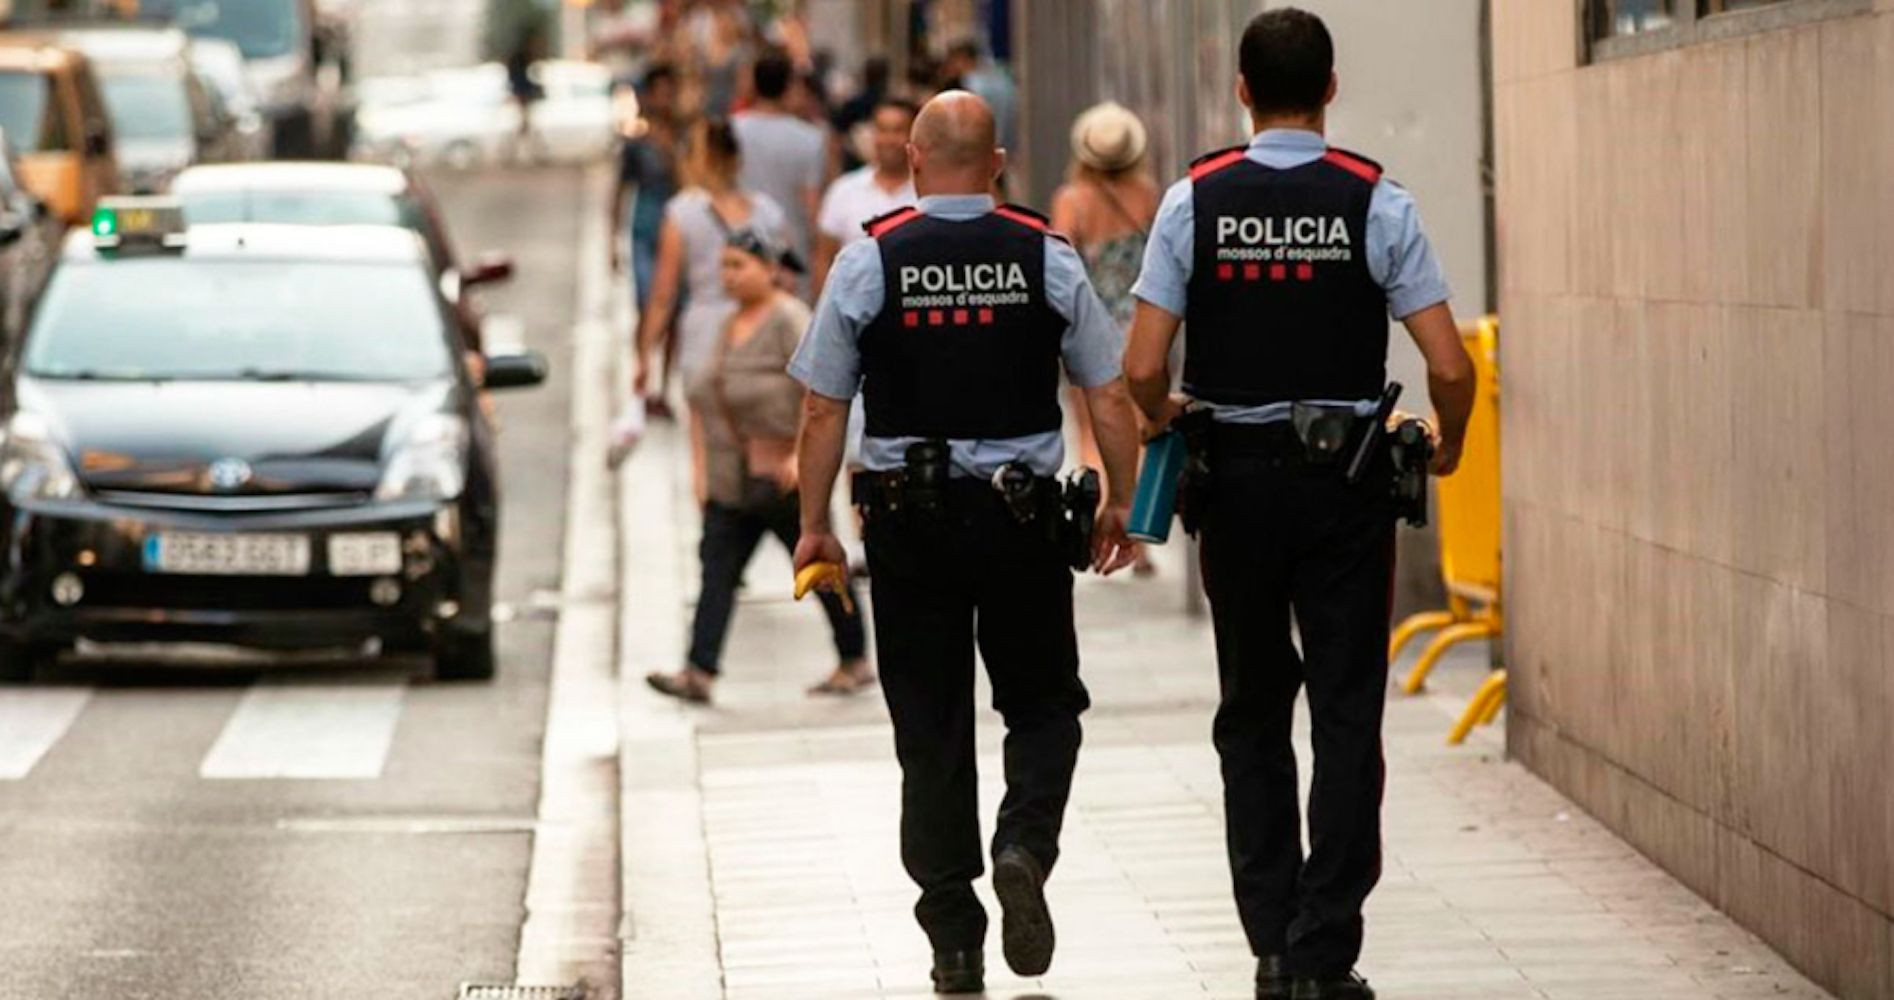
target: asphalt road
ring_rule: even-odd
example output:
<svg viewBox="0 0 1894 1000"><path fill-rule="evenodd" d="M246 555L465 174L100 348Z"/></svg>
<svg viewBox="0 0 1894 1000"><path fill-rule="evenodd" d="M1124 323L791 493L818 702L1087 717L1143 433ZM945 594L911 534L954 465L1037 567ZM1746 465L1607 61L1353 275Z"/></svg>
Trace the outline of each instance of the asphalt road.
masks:
<svg viewBox="0 0 1894 1000"><path fill-rule="evenodd" d="M145 664L68 664L31 689L0 689L0 998L9 999L451 997L462 980L510 981L516 955L538 785L553 623L544 595L557 592L566 481L567 373L582 189L577 171L547 168L438 177L434 184L464 256L504 247L519 260L515 283L488 296L493 310L522 318L527 342L548 352L556 368L548 386L500 397L505 516L498 598L518 612L500 631L500 677L492 684L434 685L412 667L366 664L266 669L182 670Z"/></svg>

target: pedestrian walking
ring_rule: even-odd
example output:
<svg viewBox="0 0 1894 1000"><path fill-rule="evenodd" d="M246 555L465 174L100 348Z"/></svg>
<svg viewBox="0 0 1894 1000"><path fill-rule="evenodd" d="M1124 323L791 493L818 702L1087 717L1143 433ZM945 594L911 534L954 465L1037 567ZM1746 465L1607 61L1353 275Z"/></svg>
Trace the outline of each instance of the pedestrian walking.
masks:
<svg viewBox="0 0 1894 1000"><path fill-rule="evenodd" d="M653 64L636 87L640 116L631 133L622 141L609 221L614 230L623 225L627 232L627 244L612 243L613 266L617 270L623 258L619 247L628 245L635 302L641 314L649 307L656 278L659 245L667 205L678 192L681 125L679 118L679 81L675 69L668 63ZM672 367L667 356L664 382L652 399L654 412L661 414ZM667 338L667 343L674 351L677 338Z"/></svg>
<svg viewBox="0 0 1894 1000"><path fill-rule="evenodd" d="M809 307L779 288L780 271L803 266L775 237L752 228L733 230L721 254L721 276L725 291L735 304L711 362L693 375L686 391L694 409L705 415L706 498L700 552L701 584L686 667L675 673L653 673L646 680L657 691L692 702L710 701L742 574L765 534L773 535L793 553L800 537L795 438L803 390L784 370L810 323ZM873 684L865 661L866 641L862 621L852 593L822 593L840 664L811 693L853 693Z"/></svg>
<svg viewBox="0 0 1894 1000"><path fill-rule="evenodd" d="M916 199L907 153L908 139L919 107L905 100L890 98L880 101L872 112L872 162L838 177L825 191L818 212L813 271L815 292L820 295L837 254L843 248L867 237L865 226L871 220L913 205Z"/></svg>
<svg viewBox="0 0 1894 1000"><path fill-rule="evenodd" d="M1071 135L1072 160L1067 182L1053 194L1051 217L1053 228L1070 238L1085 260L1099 297L1121 329L1129 329L1136 301L1131 291L1140 268L1150 228L1162 194L1145 168L1148 139L1146 127L1133 112L1114 102L1105 102L1083 112L1075 121ZM1068 404L1074 414L1081 460L1096 466L1099 454L1083 392L1075 387L1068 392ZM1155 571L1147 553L1141 550L1134 568L1140 576Z"/></svg>
<svg viewBox="0 0 1894 1000"><path fill-rule="evenodd" d="M1206 589L1213 611L1222 698L1213 729L1224 781L1228 850L1239 914L1258 965L1255 996L1264 1000L1362 1000L1375 994L1353 970L1363 941L1362 907L1381 872L1382 718L1385 700L1395 513L1387 448L1358 482L1340 460L1380 441L1390 315L1402 321L1424 355L1439 425L1433 472L1444 476L1455 469L1473 398L1474 375L1448 304L1449 292L1409 194L1364 157L1327 146L1326 109L1336 95L1333 42L1321 19L1292 7L1256 16L1241 40L1239 95L1249 110L1254 136L1249 145L1204 156L1164 198L1134 293L1138 301L1125 367L1139 405L1158 428L1179 415L1182 403L1170 396L1169 356L1181 322L1186 324L1183 392L1211 414L1206 481L1192 481L1185 501L1197 514ZM1308 808L1310 851L1304 858L1291 724L1298 691L1306 684L1313 723L1314 779Z"/></svg>
<svg viewBox="0 0 1894 1000"><path fill-rule="evenodd" d="M740 173L743 186L770 196L787 213L789 246L804 260L811 259L813 227L821 194L829 174L830 149L826 129L795 115L786 102L795 77L793 64L781 51L770 51L757 58L753 71L753 103L732 118L736 136L747 153ZM806 281L798 286L807 294Z"/></svg>
<svg viewBox="0 0 1894 1000"><path fill-rule="evenodd" d="M1003 909L1002 939L1008 966L1021 975L1040 975L1051 961L1055 937L1042 886L1054 864L1088 696L1080 677L1071 598L1075 563L1110 573L1130 563L1132 548L1124 534L1136 457L1135 422L1115 349L1122 337L1092 288L1080 256L1035 214L995 203L987 192L1004 165L990 108L969 92L951 92L931 100L916 119L908 152L919 204L873 222L869 239L842 250L791 373L809 388L800 437L803 536L794 559L798 570L846 559L830 520L829 494L843 459L849 400L862 392L868 427L852 495L865 520L879 666L903 774L901 836L902 863L922 891L914 911L934 950L934 988L954 993L981 991L987 918L972 885L983 873L975 764L973 668L977 646L1006 726L1005 786L993 840L994 887ZM1087 388L1114 491L1099 506L1097 489L1067 489L1055 478L1064 460L1058 392L1061 365L1073 383ZM1096 535L1084 530L1096 509Z"/></svg>
<svg viewBox="0 0 1894 1000"><path fill-rule="evenodd" d="M665 206L651 297L641 317L637 338L635 389L639 396L651 396L652 355L663 351L671 337L676 337L675 368L686 382L711 359L733 305L725 290L721 275L724 246L730 233L745 226L781 238L786 222L782 209L768 196L741 186L738 179L743 153L727 120L713 119L698 123L692 130L683 163L684 189ZM693 410L691 419L695 494L701 503L705 498L702 415Z"/></svg>

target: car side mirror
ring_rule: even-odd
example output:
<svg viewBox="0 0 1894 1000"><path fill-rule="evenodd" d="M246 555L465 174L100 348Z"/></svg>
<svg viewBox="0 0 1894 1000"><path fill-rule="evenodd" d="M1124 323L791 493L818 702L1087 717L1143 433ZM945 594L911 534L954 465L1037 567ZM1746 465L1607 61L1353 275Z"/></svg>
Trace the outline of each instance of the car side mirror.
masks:
<svg viewBox="0 0 1894 1000"><path fill-rule="evenodd" d="M514 276L514 263L511 256L503 252L488 252L480 255L471 268L467 269L462 278L463 285L469 287L504 283Z"/></svg>
<svg viewBox="0 0 1894 1000"><path fill-rule="evenodd" d="M521 352L487 356L483 387L495 390L536 386L545 381L549 373L549 364L543 353L535 350Z"/></svg>

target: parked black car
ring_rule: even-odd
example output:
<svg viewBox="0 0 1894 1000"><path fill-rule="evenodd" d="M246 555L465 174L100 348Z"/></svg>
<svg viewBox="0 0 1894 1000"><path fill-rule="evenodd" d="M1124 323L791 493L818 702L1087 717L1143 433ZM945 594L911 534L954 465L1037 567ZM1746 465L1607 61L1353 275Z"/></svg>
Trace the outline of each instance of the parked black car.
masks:
<svg viewBox="0 0 1894 1000"><path fill-rule="evenodd" d="M103 642L198 641L258 647L427 650L442 678L487 678L494 672L491 608L499 497L491 426L483 416L450 305L443 299L421 238L401 228L210 225L185 229L176 203L130 198L102 210L91 231L72 234L25 338L6 353L0 386L0 676L18 680L79 638ZM543 357L525 354L487 359L486 388L534 385L546 375Z"/></svg>

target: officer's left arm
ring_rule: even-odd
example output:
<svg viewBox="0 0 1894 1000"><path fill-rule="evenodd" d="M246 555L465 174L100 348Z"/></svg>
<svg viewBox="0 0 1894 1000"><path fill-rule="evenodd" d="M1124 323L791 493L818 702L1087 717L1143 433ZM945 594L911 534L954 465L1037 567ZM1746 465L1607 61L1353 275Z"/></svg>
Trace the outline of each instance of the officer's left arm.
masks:
<svg viewBox="0 0 1894 1000"><path fill-rule="evenodd" d="M1094 544L1094 569L1107 576L1135 562L1137 547L1125 535L1136 480L1139 444L1136 416L1122 374L1122 335L1094 289L1076 252L1061 240L1048 239L1046 283L1049 302L1069 322L1061 347L1069 380L1084 391L1109 490L1101 509Z"/></svg>
<svg viewBox="0 0 1894 1000"><path fill-rule="evenodd" d="M1177 415L1178 406L1170 396L1169 358L1172 346L1181 326L1181 318L1140 299L1136 305L1124 363L1130 394L1145 417L1158 431Z"/></svg>
<svg viewBox="0 0 1894 1000"><path fill-rule="evenodd" d="M1461 341L1449 301L1452 294L1422 225L1417 203L1406 190L1384 178L1371 197L1368 240L1370 274L1386 291L1391 315L1402 322L1423 355L1428 371L1430 396L1435 408L1439 439L1434 470L1439 475L1451 474L1456 466L1474 396L1476 373Z"/></svg>

